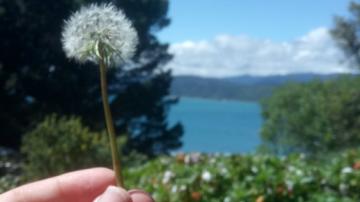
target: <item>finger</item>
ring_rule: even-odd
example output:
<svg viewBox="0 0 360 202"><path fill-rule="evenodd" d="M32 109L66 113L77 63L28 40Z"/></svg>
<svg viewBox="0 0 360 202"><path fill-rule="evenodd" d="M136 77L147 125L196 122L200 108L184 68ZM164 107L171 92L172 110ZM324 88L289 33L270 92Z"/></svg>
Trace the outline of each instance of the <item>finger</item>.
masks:
<svg viewBox="0 0 360 202"><path fill-rule="evenodd" d="M128 192L125 190L121 188L113 186L109 186L103 194L97 198L94 202L132 202L132 201Z"/></svg>
<svg viewBox="0 0 360 202"><path fill-rule="evenodd" d="M86 202L93 201L95 197L101 194L110 185L115 183L114 172L105 168L93 168L69 173L37 182L25 185L0 195L0 202L11 202Z"/></svg>
<svg viewBox="0 0 360 202"><path fill-rule="evenodd" d="M154 202L154 199L147 193L141 190L135 189L128 191L129 195L130 194L132 201L133 202Z"/></svg>

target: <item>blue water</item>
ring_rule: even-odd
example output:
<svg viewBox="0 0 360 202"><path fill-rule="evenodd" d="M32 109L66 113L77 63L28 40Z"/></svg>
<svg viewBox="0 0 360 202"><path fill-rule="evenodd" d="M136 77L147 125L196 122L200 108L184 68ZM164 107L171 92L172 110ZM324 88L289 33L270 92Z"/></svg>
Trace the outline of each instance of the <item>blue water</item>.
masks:
<svg viewBox="0 0 360 202"><path fill-rule="evenodd" d="M180 151L190 152L193 151L208 152L212 153L217 152L242 153L247 153L255 151L260 142L259 133L262 121L261 116L261 111L260 107L257 103L253 102L223 101L212 100L192 98L181 98L179 103L171 109L169 119L171 124L179 121L183 124L185 131L183 138L183 146Z"/></svg>

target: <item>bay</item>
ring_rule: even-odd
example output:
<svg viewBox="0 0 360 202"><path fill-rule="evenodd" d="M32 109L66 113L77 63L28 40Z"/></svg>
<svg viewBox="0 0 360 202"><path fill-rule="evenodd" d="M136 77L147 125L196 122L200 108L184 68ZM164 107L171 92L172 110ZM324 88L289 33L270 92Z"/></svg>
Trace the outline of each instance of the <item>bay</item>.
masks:
<svg viewBox="0 0 360 202"><path fill-rule="evenodd" d="M250 153L255 151L260 142L259 134L262 122L260 105L255 102L225 101L219 100L214 100L195 98L182 97L177 105L173 106L170 111L169 118L170 125L179 121L184 125L183 147L178 151L191 152L199 152L214 153L218 152L225 153Z"/></svg>

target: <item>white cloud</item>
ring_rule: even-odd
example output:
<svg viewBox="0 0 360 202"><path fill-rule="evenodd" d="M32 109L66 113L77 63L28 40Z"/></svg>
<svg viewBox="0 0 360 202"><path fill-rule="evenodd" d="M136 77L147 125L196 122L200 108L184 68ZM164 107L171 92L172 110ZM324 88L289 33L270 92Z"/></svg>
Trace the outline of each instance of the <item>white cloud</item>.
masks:
<svg viewBox="0 0 360 202"><path fill-rule="evenodd" d="M341 51L336 47L326 28L318 28L293 41L283 42L276 42L269 40L256 39L245 36L239 36L221 35L212 40L206 41L187 41L180 43L172 44L169 51L174 54L174 58L166 67L172 69L175 75L194 75L214 77L219 77L241 75L247 74L252 75L261 75L282 74L311 72L316 73L329 73L350 72L349 68L344 64L340 63L342 55Z"/></svg>

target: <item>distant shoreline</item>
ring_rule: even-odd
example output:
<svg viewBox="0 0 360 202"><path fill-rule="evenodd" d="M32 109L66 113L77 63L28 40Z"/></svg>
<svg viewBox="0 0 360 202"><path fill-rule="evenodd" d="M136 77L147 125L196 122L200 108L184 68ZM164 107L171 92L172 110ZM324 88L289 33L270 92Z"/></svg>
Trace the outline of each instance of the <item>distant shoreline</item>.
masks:
<svg viewBox="0 0 360 202"><path fill-rule="evenodd" d="M215 98L202 97L190 96L185 96L173 95L171 96L175 96L179 98L179 101L181 101L181 99L187 99L200 100L207 101L226 102L245 103L249 103L254 104L252 103L260 104L259 101L253 101L243 100L231 99L227 99L223 98L225 99Z"/></svg>
<svg viewBox="0 0 360 202"><path fill-rule="evenodd" d="M204 99L232 101L249 102L258 102L271 96L272 94L278 87L288 83L305 83L316 80L324 81L333 80L339 78L343 74L330 74L326 75L314 74L294 74L292 75L258 77L254 76L241 76L218 79L192 76L178 76L173 79L170 90L170 94L174 95L199 98Z"/></svg>

